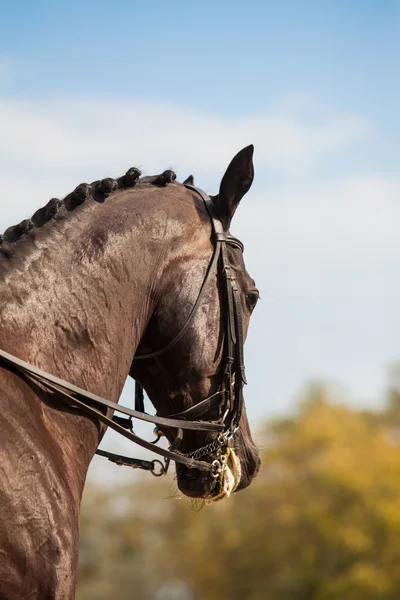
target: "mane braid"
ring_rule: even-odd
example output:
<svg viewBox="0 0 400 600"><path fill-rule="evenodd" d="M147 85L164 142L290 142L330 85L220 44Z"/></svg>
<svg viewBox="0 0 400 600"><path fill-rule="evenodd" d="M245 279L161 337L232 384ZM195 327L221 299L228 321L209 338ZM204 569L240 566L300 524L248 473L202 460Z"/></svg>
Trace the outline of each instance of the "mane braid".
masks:
<svg viewBox="0 0 400 600"><path fill-rule="evenodd" d="M82 183L78 186L62 200L53 197L44 207L38 209L30 219L25 219L18 224L10 227L0 237L0 246L5 243L12 244L17 241L23 236L33 232L34 229L40 228L51 220L61 219L68 212L74 211L79 206L83 204L87 199L91 198L96 202L101 203L117 190L134 187L139 181L146 184L155 185L164 187L176 180L176 176L175 172L169 169L158 175L140 179L141 175L141 171L135 167L131 167L124 175L116 179L108 178L95 181L90 184ZM9 253L2 249L2 254L10 257Z"/></svg>

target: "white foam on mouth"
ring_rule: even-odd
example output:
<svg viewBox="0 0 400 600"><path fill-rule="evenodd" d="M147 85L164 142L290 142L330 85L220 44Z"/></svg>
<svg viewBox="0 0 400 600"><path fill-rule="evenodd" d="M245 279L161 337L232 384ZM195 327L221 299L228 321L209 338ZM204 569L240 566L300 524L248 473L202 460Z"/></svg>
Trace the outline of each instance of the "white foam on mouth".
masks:
<svg viewBox="0 0 400 600"><path fill-rule="evenodd" d="M235 491L241 480L241 466L240 461L233 448L228 447L226 455L226 467L223 476L222 488L219 494L204 501L209 505L227 498Z"/></svg>

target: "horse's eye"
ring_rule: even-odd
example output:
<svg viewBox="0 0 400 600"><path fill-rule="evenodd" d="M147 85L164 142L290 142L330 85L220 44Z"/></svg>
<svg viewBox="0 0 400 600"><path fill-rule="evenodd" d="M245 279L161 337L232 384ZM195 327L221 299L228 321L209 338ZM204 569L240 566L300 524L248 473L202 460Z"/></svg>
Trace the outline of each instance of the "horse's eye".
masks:
<svg viewBox="0 0 400 600"><path fill-rule="evenodd" d="M254 290L252 291L247 293L246 296L246 303L249 310L251 312L253 311L257 303L259 298L259 294L258 290Z"/></svg>

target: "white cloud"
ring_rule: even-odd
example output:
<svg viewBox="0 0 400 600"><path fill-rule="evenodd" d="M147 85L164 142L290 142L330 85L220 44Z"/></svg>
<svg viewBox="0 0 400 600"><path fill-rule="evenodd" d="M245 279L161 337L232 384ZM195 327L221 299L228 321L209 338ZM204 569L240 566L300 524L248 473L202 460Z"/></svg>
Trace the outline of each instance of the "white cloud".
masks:
<svg viewBox="0 0 400 600"><path fill-rule="evenodd" d="M83 165L111 168L118 167L132 160L140 160L144 165L163 168L168 161L183 168L191 168L199 164L201 170L219 172L236 151L249 143L257 145L257 163L260 168L269 167L291 172L313 167L322 157L365 135L369 129L367 123L358 117L334 118L328 124L305 126L288 117L269 115L224 118L174 107L148 103L69 101L60 102L28 104L0 101L1 150L15 160L28 160L32 165L60 167Z"/></svg>
<svg viewBox="0 0 400 600"><path fill-rule="evenodd" d="M17 104L6 101L0 102L0 153L3 157L0 169L0 230L27 216L53 196L62 197L81 181L119 174L132 163L156 173L169 166L179 169L182 178L194 171L198 182L205 187L210 180L214 189L233 154L250 140L256 144L257 179L254 189L244 200L234 224L234 231L243 237L251 263L302 264L306 258L314 264L323 261L363 264L366 259L380 262L390 256L398 256L400 249L397 232L400 210L397 200L400 190L400 182L371 174L318 182L318 160L336 150L343 149L366 134L368 127L361 117L334 118L322 125L305 125L300 121L277 115L225 118L150 103L59 101L51 103ZM301 178L287 177L291 184L260 192L261 175L267 168L291 171L301 169Z"/></svg>
<svg viewBox="0 0 400 600"><path fill-rule="evenodd" d="M334 117L323 125L306 126L298 120L280 115L263 115L237 118L233 117L226 118L154 103L80 100L58 100L51 102L19 103L6 100L0 101L0 173L1 193L0 204L7 205L8 215L0 215L0 227L26 216L51 196L62 196L82 180L92 180L104 176L117 175L133 164L151 172L157 172L168 167L177 169L182 180L192 171L205 188L210 183L217 185L230 159L243 146L253 142L256 147L256 165L258 174L267 168L290 174L311 172L321 159L366 135L369 127L364 120L356 116L343 118Z"/></svg>
<svg viewBox="0 0 400 600"><path fill-rule="evenodd" d="M400 220L400 181L379 176L368 175L345 178L338 181L310 182L290 188L281 188L263 196L254 195L249 202L245 199L240 210L240 216L235 224L251 242L252 237L265 240L265 254L278 261L283 258L291 260L307 257L313 261L326 260L337 262L350 261L363 262L367 260L377 262L395 257L400 258L400 242L398 232L398 224Z"/></svg>

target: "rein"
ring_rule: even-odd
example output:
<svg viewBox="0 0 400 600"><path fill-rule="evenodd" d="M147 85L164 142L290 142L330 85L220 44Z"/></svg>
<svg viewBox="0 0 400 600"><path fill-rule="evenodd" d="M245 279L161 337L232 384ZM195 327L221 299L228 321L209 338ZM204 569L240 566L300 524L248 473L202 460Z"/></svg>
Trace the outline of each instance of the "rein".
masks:
<svg viewBox="0 0 400 600"><path fill-rule="evenodd" d="M194 186L185 183L186 188L200 195L206 206L212 225L213 254L196 301L185 324L176 336L164 347L149 353L136 355L133 360L149 359L167 352L181 340L191 325L216 270L223 283L223 296L222 309L224 320L223 381L218 391L185 411L165 417L149 414L144 411L143 386L136 380L135 401L135 410L112 402L46 372L0 349L0 361L7 368L25 380L39 384L52 393L54 399L73 409L82 412L113 429L127 439L164 458L164 463L156 459L150 461L118 455L98 449L96 453L118 464L147 470L157 477L166 474L171 460L191 468L209 472L214 479L222 479L226 464L227 449L234 446L234 436L238 429L243 406L243 386L246 382L244 369L242 313L240 299L235 276L230 264L227 249L228 244L244 251L241 242L223 231L222 223L216 216L213 202L206 193ZM189 430L218 433L217 438L211 443L188 454L181 453L178 448L183 438L183 430ZM157 438L152 442L147 441L134 434L132 418L156 424ZM176 429L176 436L169 449L155 446L162 434L159 426ZM222 414L218 421L197 420L218 408ZM108 416L101 409L112 410L128 417ZM211 463L200 459L212 455L217 456Z"/></svg>

